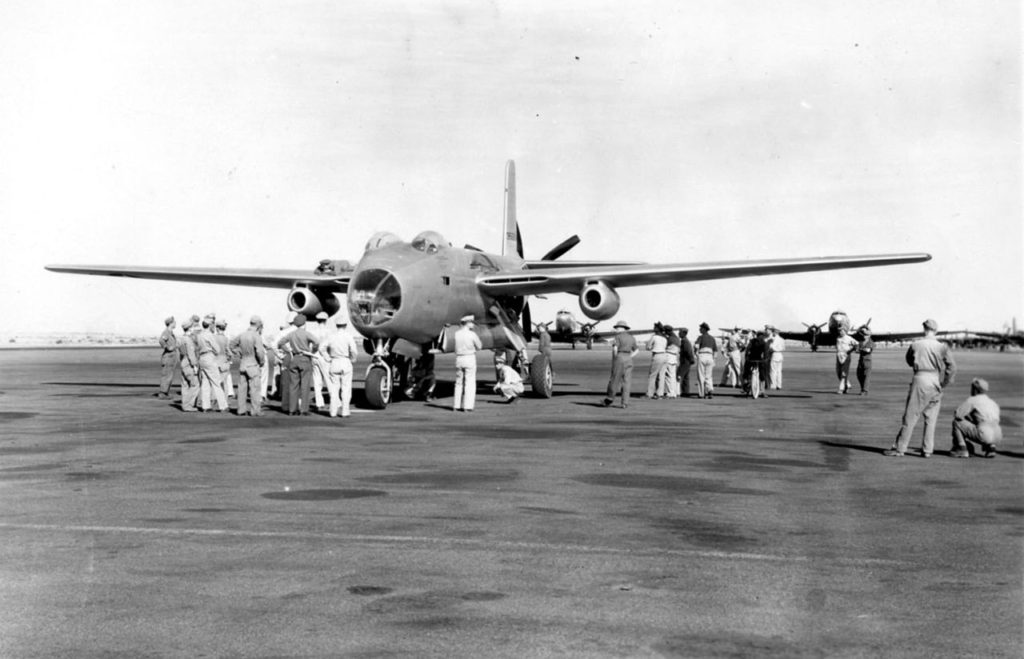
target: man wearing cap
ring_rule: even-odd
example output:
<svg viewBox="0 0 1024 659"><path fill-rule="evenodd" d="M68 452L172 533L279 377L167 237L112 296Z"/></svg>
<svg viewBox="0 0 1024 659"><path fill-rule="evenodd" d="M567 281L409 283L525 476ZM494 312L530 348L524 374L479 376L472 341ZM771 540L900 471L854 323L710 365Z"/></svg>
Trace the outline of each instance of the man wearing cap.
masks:
<svg viewBox="0 0 1024 659"><path fill-rule="evenodd" d="M215 320L211 314L202 320L202 329L195 340L199 359L200 389L200 404L204 412L211 410L211 390L217 405L217 411L222 412L228 410L228 404L222 386L222 375L219 365L218 354L222 347L213 330Z"/></svg>
<svg viewBox="0 0 1024 659"><path fill-rule="evenodd" d="M857 351L859 355L859 359L856 373L860 389L860 396L868 395L868 388L870 375L872 364L872 355L875 345L871 337L871 330L867 326L861 329L862 338L858 345Z"/></svg>
<svg viewBox="0 0 1024 659"><path fill-rule="evenodd" d="M678 398L679 394L678 372L681 347L681 340L676 334L674 328L670 325L664 325L663 328L667 341L666 352L668 359L666 370L666 374L662 381L662 390L658 393L666 398Z"/></svg>
<svg viewBox="0 0 1024 659"><path fill-rule="evenodd" d="M498 354L495 358L496 375L497 381L493 388L496 393L500 393L505 403L514 403L524 390L523 380L518 372L513 368L508 365L505 355Z"/></svg>
<svg viewBox="0 0 1024 659"><path fill-rule="evenodd" d="M779 335L778 329L773 326L768 326L769 336L767 340L769 356L769 376L768 380L770 389L778 390L782 390L782 378L783 356L786 346L784 338Z"/></svg>
<svg viewBox="0 0 1024 659"><path fill-rule="evenodd" d="M985 458L994 458L996 454L996 444L1003 438L1000 423L1000 406L987 395L989 388L987 381L976 377L971 384L971 395L955 410L952 428L952 437L953 443L951 457L964 458L971 457L967 441L978 444L982 450Z"/></svg>
<svg viewBox="0 0 1024 659"><path fill-rule="evenodd" d="M239 381L237 403L238 401L237 415L243 416L249 413L253 416L262 416L262 369L266 362L266 352L261 334L263 324L260 316L253 316L250 320L250 325L247 331L234 337L229 344L230 351L239 358ZM249 400L249 408L247 412L247 395Z"/></svg>
<svg viewBox="0 0 1024 659"><path fill-rule="evenodd" d="M661 322L655 322L654 333L648 341L645 348L652 353L649 371L647 391L645 397L649 399L658 399L665 392L665 377L668 365L668 356L666 352L667 344L667 338L664 332L664 328Z"/></svg>
<svg viewBox="0 0 1024 659"><path fill-rule="evenodd" d="M883 454L892 457L904 456L918 418L924 416L924 433L921 451L922 457L931 457L934 447L935 425L939 415L943 389L954 381L956 366L948 346L936 340L937 322L929 318L923 324L926 336L913 342L906 353L906 362L915 372L909 388L900 429L893 447Z"/></svg>
<svg viewBox="0 0 1024 659"><path fill-rule="evenodd" d="M847 329L843 327L839 327L838 331L839 335L836 340L836 355L835 370L838 380L837 394L846 394L850 388L849 381L849 371L852 358L852 353L858 349L858 341L849 335Z"/></svg>
<svg viewBox="0 0 1024 659"><path fill-rule="evenodd" d="M713 378L714 356L718 351L717 342L709 333L710 327L705 321L699 325L700 334L695 343L694 347L697 354L697 378L698 394L700 398L709 399L713 397Z"/></svg>
<svg viewBox="0 0 1024 659"><path fill-rule="evenodd" d="M334 320L335 329L328 332L317 353L327 365L327 382L330 400L329 413L332 418L337 417L340 406L342 419L351 415L350 406L354 365L357 358L357 348L354 338L344 330L346 322L338 317Z"/></svg>
<svg viewBox="0 0 1024 659"><path fill-rule="evenodd" d="M678 372L679 384L677 394L682 397L690 397L690 374L691 368L696 360L692 342L688 339L688 328L683 327L679 329L680 346L679 367Z"/></svg>
<svg viewBox="0 0 1024 659"><path fill-rule="evenodd" d="M234 387L231 369L232 354L229 348L230 340L226 334L227 322L225 319L217 319L215 323L215 337L221 348L221 352L217 355L218 367L221 373L221 381L226 397L234 397Z"/></svg>
<svg viewBox="0 0 1024 659"><path fill-rule="evenodd" d="M764 392L766 368L767 348L766 331L760 330L748 343L745 354L743 378L749 388L746 394L755 399L765 396Z"/></svg>
<svg viewBox="0 0 1024 659"><path fill-rule="evenodd" d="M161 359L161 378L158 392L154 395L164 399L169 398L175 371L180 360L176 337L173 331L175 327L175 318L171 316L165 319L165 328L161 334L158 341L162 350Z"/></svg>
<svg viewBox="0 0 1024 659"><path fill-rule="evenodd" d="M278 347L286 349L291 355L291 361L288 376L289 380L288 411L290 415L308 415L309 411L312 374L312 358L319 346L314 336L305 328L306 318L304 314L298 313L292 322L296 329L278 340Z"/></svg>
<svg viewBox="0 0 1024 659"><path fill-rule="evenodd" d="M455 332L454 339L456 359L455 361L456 373L453 410L471 412L475 405L476 381L475 376L477 367L476 358L476 351L482 349L482 344L479 338L473 330L474 324L474 318L471 314L461 318L461 328Z"/></svg>
<svg viewBox="0 0 1024 659"><path fill-rule="evenodd" d="M323 389L329 381L328 362L319 349L312 359L313 368L312 377L314 396L314 405L316 410L322 410L325 406L323 395ZM334 327L328 327L328 314L323 311L316 313L316 325L308 329L322 346L329 333L333 333Z"/></svg>
<svg viewBox="0 0 1024 659"><path fill-rule="evenodd" d="M631 390L631 379L633 367L633 358L639 349L636 339L627 331L631 328L625 321L620 320L612 327L616 332L612 340L612 362L611 373L605 397L603 403L606 407L612 404L617 393L621 393L621 405L624 409L628 406Z"/></svg>
<svg viewBox="0 0 1024 659"><path fill-rule="evenodd" d="M178 343L181 371L181 392L182 398L181 407L184 412L197 412L197 403L200 391L198 354L195 339L195 331L198 326L191 318L183 323L182 328L184 333Z"/></svg>

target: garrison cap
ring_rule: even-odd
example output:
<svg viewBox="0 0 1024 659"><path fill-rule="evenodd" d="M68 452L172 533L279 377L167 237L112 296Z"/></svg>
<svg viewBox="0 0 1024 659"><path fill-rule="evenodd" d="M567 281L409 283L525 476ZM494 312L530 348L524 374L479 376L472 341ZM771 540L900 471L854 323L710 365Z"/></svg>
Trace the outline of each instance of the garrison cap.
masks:
<svg viewBox="0 0 1024 659"><path fill-rule="evenodd" d="M169 325L175 322L175 320L174 316L170 316L166 318L165 319L165 325Z"/></svg>
<svg viewBox="0 0 1024 659"><path fill-rule="evenodd" d="M306 316L302 313L297 313L295 317L291 323L297 327L303 326L306 322Z"/></svg>
<svg viewBox="0 0 1024 659"><path fill-rule="evenodd" d="M504 355L499 354L495 356L495 363L506 363L507 359Z"/></svg>
<svg viewBox="0 0 1024 659"><path fill-rule="evenodd" d="M343 327L347 326L347 322L344 318L339 316L335 318L334 322L335 326L339 327Z"/></svg>
<svg viewBox="0 0 1024 659"><path fill-rule="evenodd" d="M629 330L630 326L624 320L620 320L612 327L615 329L622 329Z"/></svg>
<svg viewBox="0 0 1024 659"><path fill-rule="evenodd" d="M222 329L227 327L227 321L224 319L218 319L215 323L217 327Z"/></svg>
<svg viewBox="0 0 1024 659"><path fill-rule="evenodd" d="M699 327L702 330L708 330L711 328L710 327L706 322L702 322Z"/></svg>
<svg viewBox="0 0 1024 659"><path fill-rule="evenodd" d="M326 321L329 317L327 313L323 311L316 313L315 319L319 321Z"/></svg>
<svg viewBox="0 0 1024 659"><path fill-rule="evenodd" d="M866 336L870 336L872 332L871 331L870 327L864 326L866 327L861 328L861 333Z"/></svg>
<svg viewBox="0 0 1024 659"><path fill-rule="evenodd" d="M262 325L263 323L261 317L257 315L253 315L250 319L250 324L253 325Z"/></svg>
<svg viewBox="0 0 1024 659"><path fill-rule="evenodd" d="M679 333L682 335L688 334L688 330L689 331L687 327L682 327L679 329Z"/></svg>
<svg viewBox="0 0 1024 659"><path fill-rule="evenodd" d="M929 318L923 322L923 327L927 330L937 331L938 327L937 321Z"/></svg>
<svg viewBox="0 0 1024 659"><path fill-rule="evenodd" d="M981 378L974 378L971 382L971 386L972 390L976 390L980 393L988 393L989 387L987 381Z"/></svg>
<svg viewBox="0 0 1024 659"><path fill-rule="evenodd" d="M460 319L460 323L464 324L472 322L475 322L475 317L471 314L464 316Z"/></svg>
<svg viewBox="0 0 1024 659"><path fill-rule="evenodd" d="M191 319L184 320L181 326L183 330L187 330L191 328L192 327L194 323Z"/></svg>
<svg viewBox="0 0 1024 659"><path fill-rule="evenodd" d="M670 333L674 331L674 330L673 326L669 325L663 325L663 330Z"/></svg>
<svg viewBox="0 0 1024 659"><path fill-rule="evenodd" d="M197 314L193 314L190 320L193 325L200 322L200 318Z"/></svg>

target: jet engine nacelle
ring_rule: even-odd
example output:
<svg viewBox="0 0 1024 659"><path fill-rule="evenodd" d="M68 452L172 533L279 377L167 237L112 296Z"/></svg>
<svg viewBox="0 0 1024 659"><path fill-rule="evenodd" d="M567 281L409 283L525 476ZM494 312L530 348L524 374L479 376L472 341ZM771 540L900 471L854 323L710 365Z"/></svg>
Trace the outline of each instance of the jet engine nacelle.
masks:
<svg viewBox="0 0 1024 659"><path fill-rule="evenodd" d="M581 291L579 297L579 305L582 311L586 316L595 321L608 320L618 312L620 305L620 297L614 289L602 282L594 282L586 285Z"/></svg>
<svg viewBox="0 0 1024 659"><path fill-rule="evenodd" d="M302 287L295 287L289 293L287 299L287 305L290 311L303 314L310 319L323 310L330 316L334 315L341 309L341 303L332 292Z"/></svg>

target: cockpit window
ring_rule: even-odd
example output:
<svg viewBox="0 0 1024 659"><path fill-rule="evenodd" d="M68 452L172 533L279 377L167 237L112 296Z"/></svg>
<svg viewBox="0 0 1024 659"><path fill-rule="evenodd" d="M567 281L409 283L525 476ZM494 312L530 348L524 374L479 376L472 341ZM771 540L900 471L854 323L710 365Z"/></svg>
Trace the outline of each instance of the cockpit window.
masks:
<svg viewBox="0 0 1024 659"><path fill-rule="evenodd" d="M401 239L396 235L390 232L382 231L374 234L368 241L364 249L367 252L382 248L391 244L401 242Z"/></svg>
<svg viewBox="0 0 1024 659"><path fill-rule="evenodd" d="M451 246L439 232L431 231L424 231L416 236L413 240L411 244L414 249L429 254L435 253L442 247Z"/></svg>

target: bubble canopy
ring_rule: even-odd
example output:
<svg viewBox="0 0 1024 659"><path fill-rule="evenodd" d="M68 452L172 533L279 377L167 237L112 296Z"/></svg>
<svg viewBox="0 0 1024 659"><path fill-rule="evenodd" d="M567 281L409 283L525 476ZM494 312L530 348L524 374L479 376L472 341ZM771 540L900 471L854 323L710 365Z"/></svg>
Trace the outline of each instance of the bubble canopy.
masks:
<svg viewBox="0 0 1024 659"><path fill-rule="evenodd" d="M410 245L416 250L427 253L436 253L440 248L452 246L439 232L429 230L419 233L413 240Z"/></svg>

